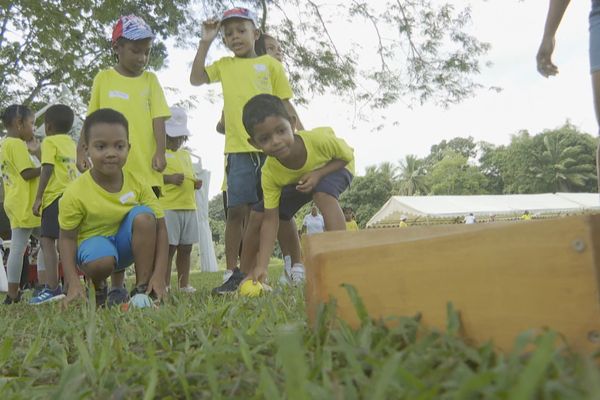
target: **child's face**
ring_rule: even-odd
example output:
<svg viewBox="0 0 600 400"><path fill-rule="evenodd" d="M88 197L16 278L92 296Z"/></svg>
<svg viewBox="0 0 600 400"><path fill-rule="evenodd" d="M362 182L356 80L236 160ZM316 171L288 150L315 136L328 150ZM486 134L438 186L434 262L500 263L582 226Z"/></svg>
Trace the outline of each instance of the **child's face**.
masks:
<svg viewBox="0 0 600 400"><path fill-rule="evenodd" d="M273 115L265 118L265 120L255 125L253 131L253 135L249 140L251 144L263 151L267 156L271 156L280 159L285 159L290 153L294 140L293 130L290 121L279 115Z"/></svg>
<svg viewBox="0 0 600 400"><path fill-rule="evenodd" d="M93 169L107 176L115 175L121 171L127 159L128 152L130 147L127 136L127 133L123 125L114 123L99 123L91 126L88 135L88 143L84 145L86 151L91 160Z"/></svg>
<svg viewBox="0 0 600 400"><path fill-rule="evenodd" d="M34 134L34 119L35 121L34 115L30 115L18 120L16 125L19 133L19 137L24 141L28 141L32 139Z"/></svg>
<svg viewBox="0 0 600 400"><path fill-rule="evenodd" d="M237 18L227 19L223 24L223 34L225 45L238 57L252 57L256 55L254 48L254 45L259 36L259 32L251 21Z"/></svg>
<svg viewBox="0 0 600 400"><path fill-rule="evenodd" d="M350 221L352 220L352 211L348 210L344 210L344 214L345 220L349 222Z"/></svg>
<svg viewBox="0 0 600 400"><path fill-rule="evenodd" d="M185 141L185 137L183 136L177 137L173 137L167 136L166 139L166 146L169 150L174 151L178 150L181 147Z"/></svg>
<svg viewBox="0 0 600 400"><path fill-rule="evenodd" d="M278 60L278 61L282 62L283 55L279 42L273 38L269 37L265 37L264 41L267 54Z"/></svg>
<svg viewBox="0 0 600 400"><path fill-rule="evenodd" d="M149 60L152 43L152 39L151 38L134 41L121 39L116 45L114 49L118 57L118 63L124 72L131 76L137 76L142 73Z"/></svg>

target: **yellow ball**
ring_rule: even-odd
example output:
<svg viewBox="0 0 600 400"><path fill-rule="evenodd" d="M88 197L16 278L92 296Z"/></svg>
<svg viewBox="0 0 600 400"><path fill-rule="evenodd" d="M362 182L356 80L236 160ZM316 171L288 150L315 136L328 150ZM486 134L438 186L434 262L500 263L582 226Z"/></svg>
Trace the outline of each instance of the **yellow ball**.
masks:
<svg viewBox="0 0 600 400"><path fill-rule="evenodd" d="M254 283L252 280L245 280L247 281L243 282L239 289L240 293L240 295L250 297L256 297L260 295L263 289L262 284L259 282Z"/></svg>

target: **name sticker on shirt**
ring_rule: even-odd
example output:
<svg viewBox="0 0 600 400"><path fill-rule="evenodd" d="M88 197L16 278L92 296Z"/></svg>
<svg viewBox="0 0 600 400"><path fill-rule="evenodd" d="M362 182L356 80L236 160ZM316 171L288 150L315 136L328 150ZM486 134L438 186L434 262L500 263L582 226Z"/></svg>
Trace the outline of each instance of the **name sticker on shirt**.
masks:
<svg viewBox="0 0 600 400"><path fill-rule="evenodd" d="M119 98L127 100L129 99L129 95L126 93L119 91L115 90L111 90L110 92L109 90L109 97L112 98Z"/></svg>
<svg viewBox="0 0 600 400"><path fill-rule="evenodd" d="M173 154L168 153L164 156L166 156L166 158L175 158L175 155Z"/></svg>
<svg viewBox="0 0 600 400"><path fill-rule="evenodd" d="M267 68L266 65L262 64L255 64L254 67L257 72L262 72L266 71Z"/></svg>
<svg viewBox="0 0 600 400"><path fill-rule="evenodd" d="M120 197L120 201L122 204L126 204L128 200L134 198L134 196L135 196L133 192L128 192Z"/></svg>

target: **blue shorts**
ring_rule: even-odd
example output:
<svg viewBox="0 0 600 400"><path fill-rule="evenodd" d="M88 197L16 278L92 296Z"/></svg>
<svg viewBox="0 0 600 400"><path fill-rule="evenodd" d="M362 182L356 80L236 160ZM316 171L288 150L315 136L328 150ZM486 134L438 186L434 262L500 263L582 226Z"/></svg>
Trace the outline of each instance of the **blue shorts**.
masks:
<svg viewBox="0 0 600 400"><path fill-rule="evenodd" d="M262 199L262 192L260 183L261 169L266 157L263 153L255 153L231 153L227 155L227 165L226 169L227 179L227 207L231 208L242 205L255 204Z"/></svg>
<svg viewBox="0 0 600 400"><path fill-rule="evenodd" d="M300 208L311 201L314 193L326 193L337 199L349 187L353 177L351 173L346 168L342 168L329 174L322 178L311 193L304 193L296 190L296 184L286 186L282 189L279 208L279 218L286 221L291 220ZM259 212L264 212L264 202L262 201L253 206L253 210Z"/></svg>
<svg viewBox="0 0 600 400"><path fill-rule="evenodd" d="M110 256L115 258L117 266L114 271L119 271L123 270L133 263L134 259L132 249L132 240L133 222L136 216L140 214L146 213L154 215L154 212L148 206L137 206L132 208L122 221L118 231L115 236L97 236L86 239L79 245L77 253L77 265L83 265L89 263L101 258Z"/></svg>
<svg viewBox="0 0 600 400"><path fill-rule="evenodd" d="M600 0L592 0L592 9L590 13L589 20L589 50L590 68L591 74L600 70Z"/></svg>

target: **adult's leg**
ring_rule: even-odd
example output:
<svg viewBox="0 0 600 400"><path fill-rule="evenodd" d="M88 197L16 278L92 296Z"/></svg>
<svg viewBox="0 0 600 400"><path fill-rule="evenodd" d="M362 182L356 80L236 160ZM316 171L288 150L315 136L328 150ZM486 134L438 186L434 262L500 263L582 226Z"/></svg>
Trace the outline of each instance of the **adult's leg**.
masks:
<svg viewBox="0 0 600 400"><path fill-rule="evenodd" d="M192 245L190 244L188 245L181 245L177 246L177 251L176 264L178 276L178 288L184 288L189 285L189 280L191 261L191 257Z"/></svg>
<svg viewBox="0 0 600 400"><path fill-rule="evenodd" d="M16 228L11 230L11 240L10 251L7 262L8 288L8 296L13 299L16 299L18 295L20 278L23 266L23 259L32 229L28 228Z"/></svg>
<svg viewBox="0 0 600 400"><path fill-rule="evenodd" d="M593 91L594 107L597 121L600 128L600 70L592 73L592 85ZM599 191L600 191L600 141L596 153L597 178ZM600 134L600 129L599 130L599 136Z"/></svg>
<svg viewBox="0 0 600 400"><path fill-rule="evenodd" d="M337 199L329 194L322 192L317 192L313 194L313 199L323 216L325 223L325 231L346 230L345 219Z"/></svg>

